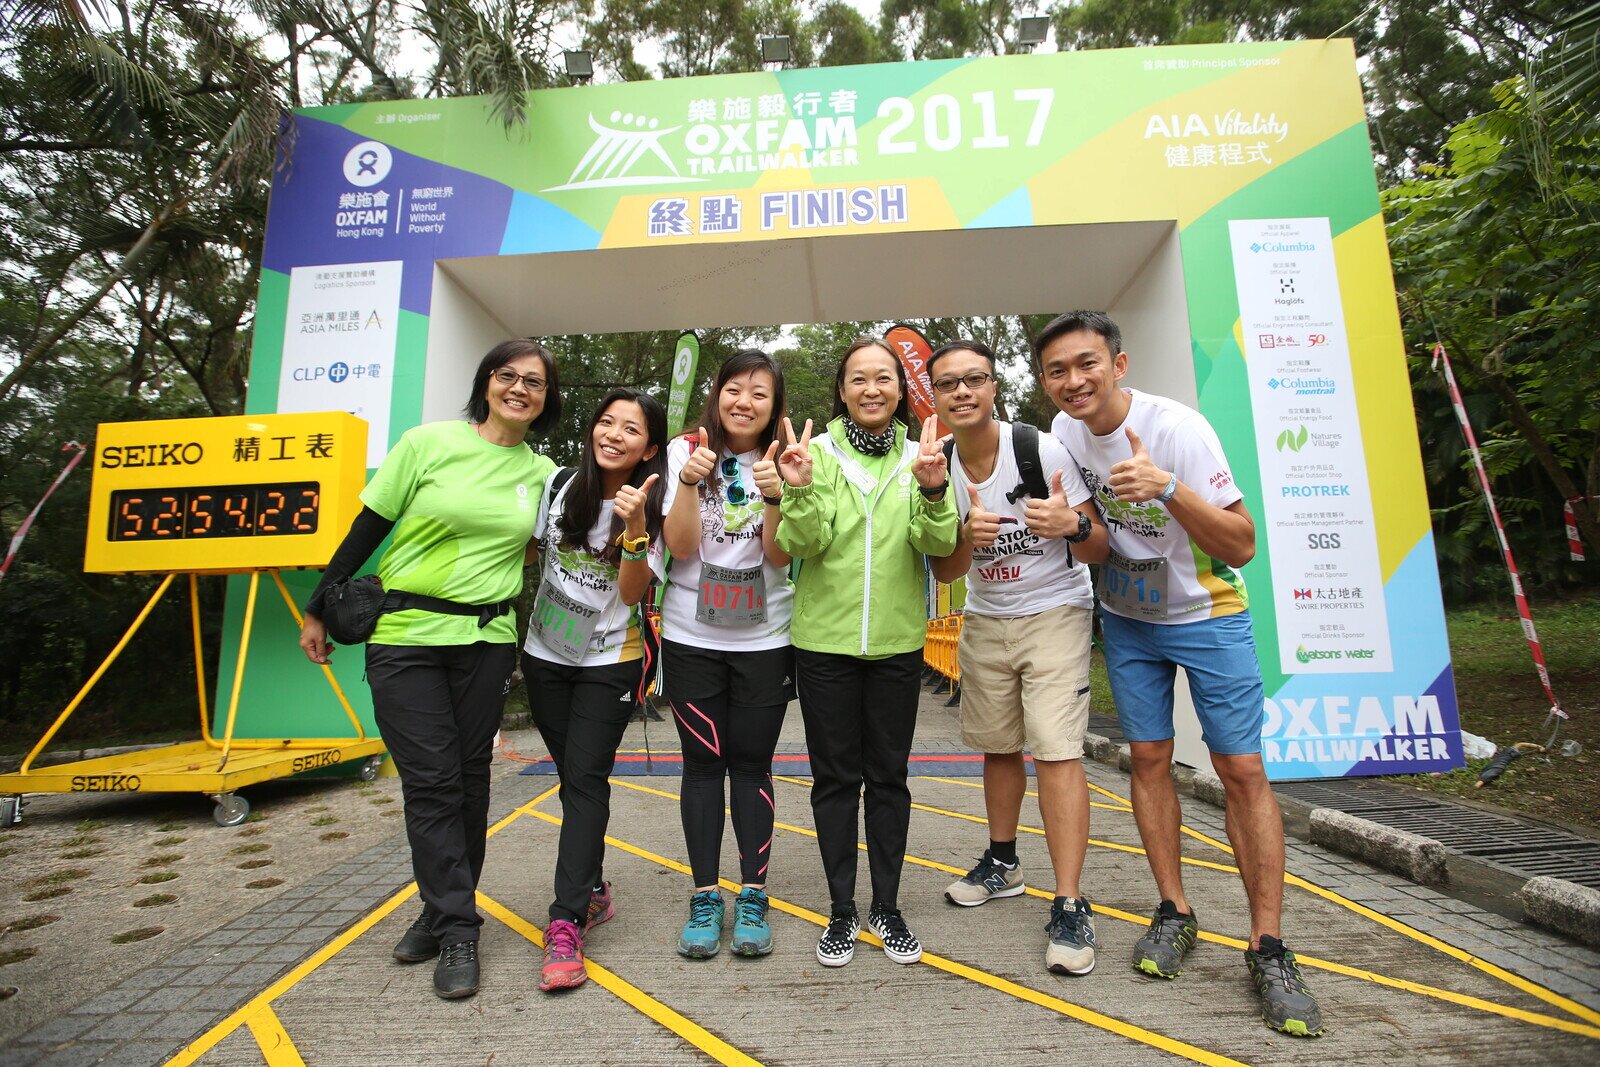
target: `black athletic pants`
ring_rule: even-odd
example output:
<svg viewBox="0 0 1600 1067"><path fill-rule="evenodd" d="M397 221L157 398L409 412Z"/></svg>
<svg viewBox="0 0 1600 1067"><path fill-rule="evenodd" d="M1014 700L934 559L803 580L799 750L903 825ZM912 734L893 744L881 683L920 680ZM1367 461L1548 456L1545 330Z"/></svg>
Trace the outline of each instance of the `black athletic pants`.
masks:
<svg viewBox="0 0 1600 1067"><path fill-rule="evenodd" d="M864 783L866 840L872 886L872 903L895 907L909 828L910 794L907 784L908 762L915 726L923 657L920 650L874 660L795 649L797 678L813 780L811 800L824 869L834 908L855 901L858 813Z"/></svg>
<svg viewBox="0 0 1600 1067"><path fill-rule="evenodd" d="M775 816L772 761L788 703L793 697L793 653L789 647L756 651L725 651L663 641L664 691L670 702L681 743L683 764L680 812L695 886L717 885L724 826L724 780L731 779L731 811L744 885L765 885L768 875Z"/></svg>
<svg viewBox="0 0 1600 1067"><path fill-rule="evenodd" d="M366 665L377 725L402 780L405 819L415 877L424 903L435 913L432 930L444 946L477 939L482 920L475 907L475 892L484 864L493 739L500 726L507 683L516 659L511 643L434 646L367 645Z"/></svg>
<svg viewBox="0 0 1600 1067"><path fill-rule="evenodd" d="M611 790L608 780L614 766L616 752L634 708L634 696L641 676L643 660L587 668L542 660L523 653L522 663L533 719L557 767L563 815L554 880L554 897L548 916L584 925L591 891L601 884L605 837L609 823Z"/></svg>

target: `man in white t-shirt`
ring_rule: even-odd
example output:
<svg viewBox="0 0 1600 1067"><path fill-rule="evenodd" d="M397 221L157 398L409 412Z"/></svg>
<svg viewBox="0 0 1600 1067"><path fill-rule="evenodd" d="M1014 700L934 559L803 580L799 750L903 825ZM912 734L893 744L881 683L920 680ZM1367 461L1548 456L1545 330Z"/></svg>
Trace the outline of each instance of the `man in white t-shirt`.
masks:
<svg viewBox="0 0 1600 1067"><path fill-rule="evenodd" d="M927 364L939 417L953 432L949 487L963 517L955 552L931 563L936 576L945 583L967 577L967 597L958 654L962 690L961 713L963 742L984 753L984 793L991 842L974 868L945 891L950 903L971 906L1024 893L1025 886L1015 843L1026 782L1024 743L1033 756L1046 841L1054 870L1055 894L1047 927L1046 967L1054 973L1082 975L1094 969L1095 937L1090 903L1079 887L1088 839L1089 797L1081 758L1089 708L1089 673L1093 604L1086 568L1074 556L1096 562L1106 557L1107 538L1072 459L1057 441L1032 427L995 421L996 378L993 353L980 342L961 339L937 350Z"/></svg>
<svg viewBox="0 0 1600 1067"><path fill-rule="evenodd" d="M1268 1025L1296 1036L1320 1036L1323 1028L1319 1009L1280 934L1285 845L1280 810L1265 774L1260 752L1264 697L1241 568L1255 556L1255 530L1213 428L1200 413L1169 399L1121 387L1129 363L1117 325L1101 312L1071 312L1047 323L1034 342L1042 388L1061 410L1051 428L1075 460L1109 530L1110 552L1098 585L1107 668L1120 723L1132 753L1132 801L1143 844L1162 899L1146 934L1134 947L1134 968L1154 976L1176 978L1199 930L1180 878L1180 807L1170 771L1173 752L1173 691L1176 667L1184 667L1206 745L1225 790L1227 828L1250 902L1251 929L1246 959Z"/></svg>

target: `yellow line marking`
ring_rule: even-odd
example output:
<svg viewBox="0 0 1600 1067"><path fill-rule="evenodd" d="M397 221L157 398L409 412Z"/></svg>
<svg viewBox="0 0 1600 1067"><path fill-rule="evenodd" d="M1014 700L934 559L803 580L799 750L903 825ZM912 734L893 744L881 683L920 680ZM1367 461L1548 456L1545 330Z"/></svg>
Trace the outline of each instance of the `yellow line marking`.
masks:
<svg viewBox="0 0 1600 1067"><path fill-rule="evenodd" d="M720 1063L742 1067L762 1067L758 1061L596 962L592 957L586 957L585 964L590 977L598 984L653 1021L676 1034ZM517 914L479 891L477 900L484 910L537 946L544 948L541 930ZM558 825L560 821L547 817Z"/></svg>
<svg viewBox="0 0 1600 1067"><path fill-rule="evenodd" d="M910 805L913 809L970 822L987 825L987 818L914 802ZM1146 855L1144 848L1090 838L1088 844L1105 849L1140 855ZM1180 863L1236 874L1240 872L1237 867L1215 863L1190 857L1180 857ZM778 775L773 775L774 779L810 788L812 784L801 779ZM1044 829L1018 824L1018 831L1040 836L1045 834Z"/></svg>
<svg viewBox="0 0 1600 1067"><path fill-rule="evenodd" d="M255 1039L268 1067L305 1067L305 1062L277 1016L270 1007L264 1005L260 1010L248 1018L247 1023Z"/></svg>
<svg viewBox="0 0 1600 1067"><path fill-rule="evenodd" d="M1415 928L1403 922L1299 876L1285 872L1285 883L1305 890L1319 897L1364 917L1408 938L1442 953L1536 998L1592 1024L1600 1024L1600 1012L1590 1008L1511 971L1479 958L1467 951ZM1184 825L1180 827L1184 834L1232 855L1234 850L1225 843ZM1132 803L1106 789L1091 784L1090 788L1107 797L1126 803ZM1308 957L1298 957L1304 962Z"/></svg>
<svg viewBox="0 0 1600 1067"><path fill-rule="evenodd" d="M967 788L982 790L984 787L981 781L967 780L927 775L915 775L917 779L959 786ZM1132 812L1131 806L1106 804L1090 801L1090 807L1127 814ZM1025 795L1031 797L1038 798L1038 793L1031 790L1025 790Z"/></svg>
<svg viewBox="0 0 1600 1067"><path fill-rule="evenodd" d="M167 1061L165 1067L186 1067L194 1062L271 1003L344 949L413 896L418 890L413 881L398 891L327 944ZM559 784L548 789L489 828L487 834L491 836L524 814L535 814L534 807L557 792Z"/></svg>
<svg viewBox="0 0 1600 1067"><path fill-rule="evenodd" d="M1246 1067L1241 1062L1029 988L950 959L924 951L921 962L935 968L1118 1035L1211 1067ZM692 871L688 866L607 834L605 844L692 878ZM768 901L771 908L825 928L829 920L824 916L770 895ZM674 799L674 795L645 787L635 786L620 779L611 779L612 783ZM528 814L559 827L561 819L543 812L534 811ZM882 942L867 930L861 930L861 941L880 947ZM718 884L731 891L740 890L740 885L722 878Z"/></svg>
<svg viewBox="0 0 1600 1067"><path fill-rule="evenodd" d="M1600 1038L1600 1028L1590 1026L1492 1001L1303 954L1296 952L1296 959L1305 966L1371 982L1379 985L1410 992L1490 1013L1591 1038ZM1143 927L1149 925L1147 918L1099 904L1092 904L1095 913ZM907 854L904 862L958 876L968 873L959 868ZM1243 951L1247 941L1201 930L1198 939ZM815 831L783 824L775 824L780 828L814 838ZM1025 894L1045 900L1053 900L1052 894L1028 887ZM1526 980L1508 972L1509 984L1521 989ZM1346 901L1344 905L1363 914L1371 910L1354 902ZM675 800L673 795L654 790L647 790ZM1305 882L1305 886L1314 892L1322 889ZM803 781L785 778L789 782L805 785ZM1336 903L1344 899L1323 889L1337 899ZM865 844L858 842L858 848L865 851Z"/></svg>

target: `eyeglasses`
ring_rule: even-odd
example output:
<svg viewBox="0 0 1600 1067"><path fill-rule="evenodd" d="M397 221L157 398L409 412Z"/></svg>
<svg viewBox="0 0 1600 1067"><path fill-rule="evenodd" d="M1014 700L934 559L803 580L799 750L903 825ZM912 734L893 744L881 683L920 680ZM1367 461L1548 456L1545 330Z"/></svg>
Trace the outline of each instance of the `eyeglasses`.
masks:
<svg viewBox="0 0 1600 1067"><path fill-rule="evenodd" d="M542 393L546 387L545 379L530 375L520 375L509 369L503 368L494 372L493 376L497 382L508 387L515 385L519 380L530 393Z"/></svg>
<svg viewBox="0 0 1600 1067"><path fill-rule="evenodd" d="M740 479L741 470L738 458L730 456L722 461L720 470L727 499L732 505L743 505L748 499L748 494Z"/></svg>
<svg viewBox="0 0 1600 1067"><path fill-rule="evenodd" d="M976 391L989 382L996 380L995 375L985 372L973 372L963 376L945 376L933 381L932 386L937 393L944 394L953 393L959 386L964 384L970 391Z"/></svg>

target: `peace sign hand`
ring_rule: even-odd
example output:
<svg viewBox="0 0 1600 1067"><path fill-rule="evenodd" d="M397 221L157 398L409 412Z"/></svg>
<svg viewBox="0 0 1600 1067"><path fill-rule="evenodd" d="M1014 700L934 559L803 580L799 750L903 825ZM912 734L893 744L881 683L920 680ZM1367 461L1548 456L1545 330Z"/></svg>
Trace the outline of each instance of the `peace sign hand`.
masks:
<svg viewBox="0 0 1600 1067"><path fill-rule="evenodd" d="M998 514L986 510L976 489L969 484L967 488L970 503L970 507L965 524L968 539L974 548L986 548L991 546L998 540L1002 520Z"/></svg>
<svg viewBox="0 0 1600 1067"><path fill-rule="evenodd" d="M1109 485L1119 500L1130 502L1144 502L1153 499L1166 489L1172 478L1171 474L1160 469L1153 463L1145 446L1132 428L1127 428L1126 435L1133 452L1131 458L1113 465L1110 472Z"/></svg>
<svg viewBox="0 0 1600 1067"><path fill-rule="evenodd" d="M647 531L646 506L651 489L659 477L659 473L652 473L639 488L625 484L617 490L613 505L614 513L623 520L625 533L632 539L644 535Z"/></svg>
<svg viewBox="0 0 1600 1067"><path fill-rule="evenodd" d="M811 484L813 462L809 449L812 430L812 420L808 419L801 434L797 439L790 419L786 415L783 421L786 437L791 443L778 458L777 467L784 481L791 486L805 486Z"/></svg>
<svg viewBox="0 0 1600 1067"><path fill-rule="evenodd" d="M936 417L929 416L922 424L918 457L912 462L912 472L921 487L931 490L940 488L948 483L948 466L943 449L943 442L939 435Z"/></svg>
<svg viewBox="0 0 1600 1067"><path fill-rule="evenodd" d="M779 441L773 440L763 458L755 463L752 470L753 480L764 498L771 500L781 496L784 483L775 460L779 447Z"/></svg>
<svg viewBox="0 0 1600 1067"><path fill-rule="evenodd" d="M1079 528L1078 512L1069 505L1062 483L1063 471L1058 469L1052 474L1050 495L1042 500L1030 497L1025 506L1024 522L1035 535L1043 539L1051 539L1077 533Z"/></svg>

